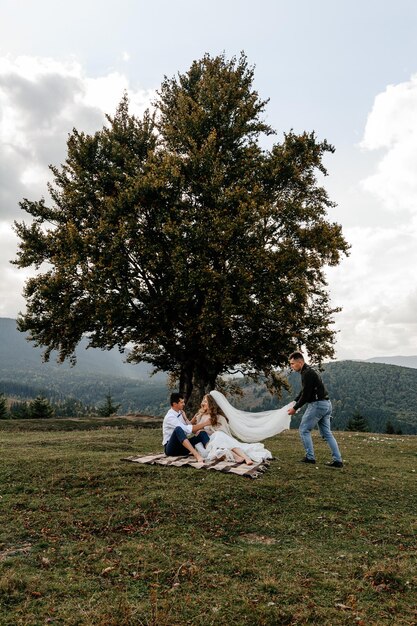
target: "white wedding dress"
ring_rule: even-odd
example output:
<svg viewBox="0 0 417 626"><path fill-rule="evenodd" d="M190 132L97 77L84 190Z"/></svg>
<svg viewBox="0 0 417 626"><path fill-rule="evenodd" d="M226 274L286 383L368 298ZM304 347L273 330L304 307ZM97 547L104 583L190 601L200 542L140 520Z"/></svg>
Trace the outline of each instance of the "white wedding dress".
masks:
<svg viewBox="0 0 417 626"><path fill-rule="evenodd" d="M219 420L217 427L209 427L210 440L206 447L207 456L208 460L213 460L224 456L227 460L235 460L231 449L239 448L256 463L272 458L272 454L259 440L265 439L281 432L289 427L291 418L287 411L294 403L289 404L281 409L255 413L241 411L233 407L227 400L224 395L217 391L211 391L210 394L226 416L227 420L221 415L218 416ZM238 436L240 440L236 439L233 435Z"/></svg>
<svg viewBox="0 0 417 626"><path fill-rule="evenodd" d="M260 412L250 412L238 410L230 404L223 394L218 391L214 390L209 393L228 419L229 426L232 433L242 441L247 442L254 442L261 441L280 433L290 427L291 417L288 413L288 409L294 405L294 401L279 409Z"/></svg>

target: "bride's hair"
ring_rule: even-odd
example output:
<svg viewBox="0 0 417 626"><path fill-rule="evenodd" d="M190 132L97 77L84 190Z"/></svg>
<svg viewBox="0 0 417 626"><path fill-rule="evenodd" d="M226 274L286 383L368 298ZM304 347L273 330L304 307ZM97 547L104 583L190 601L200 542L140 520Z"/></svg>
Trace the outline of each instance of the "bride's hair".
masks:
<svg viewBox="0 0 417 626"><path fill-rule="evenodd" d="M212 426L216 426L218 423L218 416L221 415L228 421L228 420L224 413L217 404L213 397L209 393L205 396L208 404L208 412L210 416L210 422Z"/></svg>

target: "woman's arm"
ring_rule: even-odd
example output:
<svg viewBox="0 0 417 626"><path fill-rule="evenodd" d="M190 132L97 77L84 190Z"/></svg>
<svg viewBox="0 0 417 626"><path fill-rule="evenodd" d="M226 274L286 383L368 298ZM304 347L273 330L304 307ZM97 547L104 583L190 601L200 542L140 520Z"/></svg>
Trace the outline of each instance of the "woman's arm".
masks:
<svg viewBox="0 0 417 626"><path fill-rule="evenodd" d="M207 417L207 419L202 420L192 426L192 432L194 433L199 431L210 425L210 421Z"/></svg>
<svg viewBox="0 0 417 626"><path fill-rule="evenodd" d="M191 420L190 423L192 424L196 424L201 420L203 413L200 409L194 416Z"/></svg>

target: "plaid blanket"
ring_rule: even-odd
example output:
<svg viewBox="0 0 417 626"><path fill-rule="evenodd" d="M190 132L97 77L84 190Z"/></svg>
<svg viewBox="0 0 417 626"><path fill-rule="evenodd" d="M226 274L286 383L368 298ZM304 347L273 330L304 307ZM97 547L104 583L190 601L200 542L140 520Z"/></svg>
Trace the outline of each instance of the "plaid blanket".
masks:
<svg viewBox="0 0 417 626"><path fill-rule="evenodd" d="M137 456L131 456L120 459L123 461L134 462L134 463L180 467L188 466L197 469L201 469L209 471L219 471L224 473L233 474L246 477L253 479L259 478L267 469L269 465L269 461L265 461L251 465L247 465L244 463L237 463L218 459L211 461L197 462L193 456L167 456L164 454L153 454L155 455Z"/></svg>

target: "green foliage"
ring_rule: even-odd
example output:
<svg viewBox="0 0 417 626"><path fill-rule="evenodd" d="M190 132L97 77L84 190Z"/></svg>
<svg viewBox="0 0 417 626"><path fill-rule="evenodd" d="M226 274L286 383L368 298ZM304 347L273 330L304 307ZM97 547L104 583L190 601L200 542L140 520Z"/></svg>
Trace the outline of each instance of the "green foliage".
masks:
<svg viewBox="0 0 417 626"><path fill-rule="evenodd" d="M85 405L80 401L74 398L70 397L56 403L50 403L54 411L55 415L62 417L78 417L91 415L93 412L93 408Z"/></svg>
<svg viewBox="0 0 417 626"><path fill-rule="evenodd" d="M15 419L38 419L51 418L55 415L54 409L51 405L48 399L42 396L38 396L29 402L15 401L12 402L10 408L10 416Z"/></svg>
<svg viewBox="0 0 417 626"><path fill-rule="evenodd" d="M116 414L119 408L120 408L120 404L114 405L110 392L106 394L105 403L98 408L98 415L102 417L109 417Z"/></svg>
<svg viewBox="0 0 417 626"><path fill-rule="evenodd" d="M0 419L6 419L10 416L9 415L7 407L6 399L3 393L0 393Z"/></svg>
<svg viewBox="0 0 417 626"><path fill-rule="evenodd" d="M331 395L335 419L338 428L345 429L353 409L366 416L370 431L377 432L385 432L386 421L390 420L405 432L417 434L417 369L374 363L347 361L326 364L323 379Z"/></svg>
<svg viewBox="0 0 417 626"><path fill-rule="evenodd" d="M339 225L326 220L327 209L333 205L316 176L326 174L322 158L334 149L325 141L319 142L313 133L288 133L268 151L261 147L261 138L274 132L262 119L266 105L253 88L254 72L243 54L237 59L205 56L192 64L188 72L163 81L156 104L156 118L147 111L141 120L129 115L127 97L123 99L109 125L91 136L74 130L68 141L68 155L62 168L52 167L55 182L49 187L53 202L23 200L21 207L34 218L32 225L15 224L21 241L17 266L38 268L38 274L26 283L27 312L19 319L19 329L29 331L34 343L46 347L45 358L58 349L60 359L71 358L82 336L89 336L90 346L106 348L132 346L132 362L146 361L176 376L187 398L195 386L200 397L207 387L213 388L217 377L237 365L245 374L271 373L271 369L285 362L289 351L303 345L318 361L333 354L332 310L327 294L324 266L337 264L348 248ZM43 273L39 270L45 262L49 269Z"/></svg>
<svg viewBox="0 0 417 626"><path fill-rule="evenodd" d="M113 395L117 396L122 413L138 412L150 415L161 415L167 411L169 392L165 381L152 378L147 380L133 380L128 378L114 377L83 372L78 372L76 367L66 371L58 367L51 371L38 366L38 369L12 369L8 368L7 372L0 370L0 388L8 395L16 398L30 400L39 395L47 397L54 409L56 415L61 416L73 417L94 414L94 408L100 404L108 389L111 388ZM20 383L21 380L29 380L31 383Z"/></svg>
<svg viewBox="0 0 417 626"><path fill-rule="evenodd" d="M29 403L29 415L31 419L39 419L50 418L54 416L54 411L47 399L41 396L37 396L33 401Z"/></svg>
<svg viewBox="0 0 417 626"><path fill-rule="evenodd" d="M368 423L365 417L363 417L357 410L349 420L346 427L346 430L350 431L365 432L369 430Z"/></svg>
<svg viewBox="0 0 417 626"><path fill-rule="evenodd" d="M395 429L391 421L389 419L386 424L385 432L388 434L395 434Z"/></svg>
<svg viewBox="0 0 417 626"><path fill-rule="evenodd" d="M268 447L277 458L259 480L251 480L218 472L120 462L122 457L153 453L161 449L161 431L109 428L87 432L8 432L9 420L0 422L1 546L0 622L2 626L36 626L51 624L70 626L353 626L410 626L415 623L417 600L415 557L415 531L417 503L415 484L416 441L414 437L372 436L361 433L339 433L338 440L346 462L344 470L331 471L323 466L329 449L315 432L318 468L298 465L301 448L298 433L291 431L268 440ZM43 427L59 420L39 420Z"/></svg>
<svg viewBox="0 0 417 626"><path fill-rule="evenodd" d="M12 418L19 419L28 419L31 417L30 412L29 405L27 402L17 401L13 401L10 406L10 413Z"/></svg>

